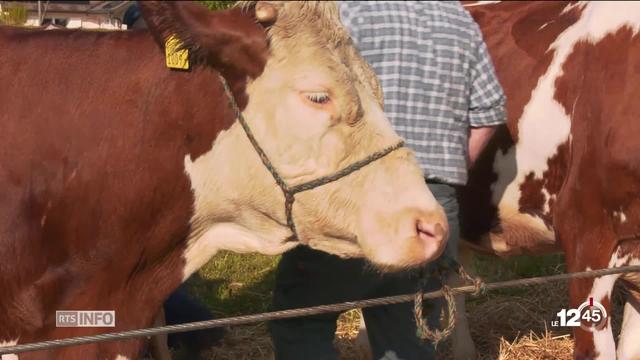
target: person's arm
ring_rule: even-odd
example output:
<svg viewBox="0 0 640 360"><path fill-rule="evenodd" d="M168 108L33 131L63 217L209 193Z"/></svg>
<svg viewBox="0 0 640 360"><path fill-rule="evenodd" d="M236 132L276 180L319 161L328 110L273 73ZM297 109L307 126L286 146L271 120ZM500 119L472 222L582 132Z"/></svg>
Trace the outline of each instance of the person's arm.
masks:
<svg viewBox="0 0 640 360"><path fill-rule="evenodd" d="M469 101L469 125L470 127L468 149L468 167L471 168L495 132L498 126L506 122L505 100L505 95L496 75L493 64L481 34L480 30L476 26L477 36L477 45L475 63L472 65L470 73L471 89Z"/></svg>
<svg viewBox="0 0 640 360"><path fill-rule="evenodd" d="M471 128L469 136L468 153L468 167L471 168L475 163L481 152L485 148L492 136L495 132L497 126L487 126L485 127Z"/></svg>

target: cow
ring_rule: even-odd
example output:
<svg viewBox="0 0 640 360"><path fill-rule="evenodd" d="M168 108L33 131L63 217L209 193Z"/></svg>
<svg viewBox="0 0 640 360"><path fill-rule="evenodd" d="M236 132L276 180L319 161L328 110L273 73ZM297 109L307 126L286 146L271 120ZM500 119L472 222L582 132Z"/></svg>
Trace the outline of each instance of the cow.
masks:
<svg viewBox="0 0 640 360"><path fill-rule="evenodd" d="M140 2L148 29L120 32L65 30L41 31L8 27L0 27L0 125L0 290L0 346L149 327L168 295L220 250L277 255L300 244L345 257L364 257L383 271L415 267L437 258L443 251L449 230L444 213L428 190L412 152L402 145L383 112L379 83L340 24L336 5L330 2L246 2L226 11L212 12L197 4L182 2ZM139 357L145 343L141 338L3 355L3 359L131 359ZM55 327L55 310L115 310L115 328ZM170 38L179 41L175 55L188 50L187 69L167 69L164 42ZM293 195L282 190L344 170L339 179Z"/></svg>
<svg viewBox="0 0 640 360"><path fill-rule="evenodd" d="M462 237L469 248L502 256L564 252L567 271L573 272L640 264L640 142L636 137L640 132L640 103L635 99L640 87L640 2L552 2L470 2L465 5L480 26L507 97L508 123L495 136L470 173L469 182L460 195ZM570 306L576 308L591 298L601 303L610 315L611 293L617 279L621 279L629 291L617 353L619 359L640 359L640 274L606 276L595 279L572 279L569 284ZM616 348L609 319L601 329L574 328L574 359L616 359ZM463 329L458 329L457 347L462 359L470 357L474 350L463 347L461 339L471 339Z"/></svg>

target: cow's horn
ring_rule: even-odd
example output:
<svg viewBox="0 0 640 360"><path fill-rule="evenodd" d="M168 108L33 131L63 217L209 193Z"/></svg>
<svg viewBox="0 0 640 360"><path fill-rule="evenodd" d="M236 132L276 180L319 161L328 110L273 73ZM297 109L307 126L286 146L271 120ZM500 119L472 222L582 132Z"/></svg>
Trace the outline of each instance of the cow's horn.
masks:
<svg viewBox="0 0 640 360"><path fill-rule="evenodd" d="M255 14L258 21L262 23L271 23L275 21L277 17L278 13L277 9L275 5L265 1L257 1L255 8Z"/></svg>

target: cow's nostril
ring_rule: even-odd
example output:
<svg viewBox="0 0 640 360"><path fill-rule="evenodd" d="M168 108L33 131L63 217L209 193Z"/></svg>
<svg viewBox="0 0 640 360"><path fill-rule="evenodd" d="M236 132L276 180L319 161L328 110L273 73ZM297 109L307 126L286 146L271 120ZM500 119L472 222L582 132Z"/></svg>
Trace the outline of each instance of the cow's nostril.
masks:
<svg viewBox="0 0 640 360"><path fill-rule="evenodd" d="M434 230L435 230L433 225L420 220L417 220L416 225L417 234L420 235L425 235L429 237L433 237L434 235Z"/></svg>
<svg viewBox="0 0 640 360"><path fill-rule="evenodd" d="M417 234L422 237L435 238L441 238L444 234L444 230L443 226L439 223L435 222L428 222L421 220L417 220L416 225Z"/></svg>

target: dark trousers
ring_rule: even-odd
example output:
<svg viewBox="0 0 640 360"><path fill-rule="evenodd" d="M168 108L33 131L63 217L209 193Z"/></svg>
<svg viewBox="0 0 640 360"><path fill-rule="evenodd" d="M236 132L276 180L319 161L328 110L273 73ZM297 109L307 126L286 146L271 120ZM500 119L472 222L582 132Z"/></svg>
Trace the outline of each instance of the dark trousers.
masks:
<svg viewBox="0 0 640 360"><path fill-rule="evenodd" d="M304 307L411 293L417 291L418 271L410 271L388 274L380 274L362 259L344 259L302 246L293 249L283 255L278 267L273 303L275 310ZM413 302L362 309L375 359L425 360L435 358L433 346L427 342L422 342L416 335L416 327L413 315ZM270 321L269 327L275 350L276 360L337 360L337 353L333 346L336 323L339 313ZM459 235L458 206L455 187L445 184L428 182L429 188L446 212L450 229L450 237L446 252L451 258L457 258L457 248ZM426 304L430 326L439 326L439 316L442 305L442 298ZM427 291L439 289L441 284L439 279L429 279Z"/></svg>

